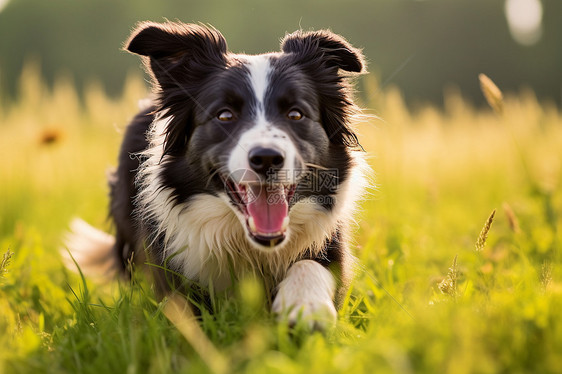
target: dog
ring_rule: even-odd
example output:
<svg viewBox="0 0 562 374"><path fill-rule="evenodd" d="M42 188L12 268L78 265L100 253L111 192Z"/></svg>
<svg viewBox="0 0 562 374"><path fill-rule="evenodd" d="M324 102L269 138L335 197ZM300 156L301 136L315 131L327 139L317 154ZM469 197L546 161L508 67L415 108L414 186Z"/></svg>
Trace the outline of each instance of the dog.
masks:
<svg viewBox="0 0 562 374"><path fill-rule="evenodd" d="M147 262L160 271L157 277L163 293L190 284L225 291L247 274L255 275L265 284L273 314L287 318L293 324L303 317L314 328L334 323L353 270L354 259L349 250L349 228L356 205L365 184L363 153L351 124L352 118L360 112L353 100L350 79L365 72L364 55L342 37L329 31L294 32L283 37L280 52L255 55L236 54L229 51L223 35L214 28L198 24L142 22L133 32L124 49L141 56L153 81L154 99L130 123L124 135L117 169L110 177L110 215L116 230L115 238L79 221L75 222L66 247L86 273L92 268L125 272L131 262Z"/></svg>

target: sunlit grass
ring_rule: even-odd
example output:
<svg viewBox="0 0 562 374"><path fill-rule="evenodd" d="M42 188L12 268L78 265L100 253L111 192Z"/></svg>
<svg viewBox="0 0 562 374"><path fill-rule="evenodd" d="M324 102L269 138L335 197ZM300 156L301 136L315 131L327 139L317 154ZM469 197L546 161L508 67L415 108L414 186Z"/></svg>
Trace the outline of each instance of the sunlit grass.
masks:
<svg viewBox="0 0 562 374"><path fill-rule="evenodd" d="M375 186L362 204L353 242L358 259L357 276L343 306L337 327L325 334L309 334L300 326L291 332L285 324L277 324L264 307L263 291L250 281L243 281L229 299L220 294L213 298L214 315L205 312L197 321L205 337L214 345L213 352L201 355L195 339L183 330L181 318L173 325L166 316L167 304L157 301L149 282L141 278L107 285L95 285L64 269L59 253L62 235L74 215L108 231L106 170L114 165L123 130L146 92L141 80L131 76L121 98L110 98L93 82L80 99L69 78L61 77L51 91L46 88L33 65L28 66L21 81L19 101L0 106L0 260L0 372L106 373L225 371L256 373L363 372L558 372L562 366L562 326L559 315L562 305L560 250L562 226L562 116L554 106L538 103L531 91L501 97L502 110L474 109L455 89L447 89L444 110L425 105L409 111L395 88L380 90L373 81L365 81L366 106L379 117L357 125L373 171ZM493 224L486 220L495 209Z"/></svg>

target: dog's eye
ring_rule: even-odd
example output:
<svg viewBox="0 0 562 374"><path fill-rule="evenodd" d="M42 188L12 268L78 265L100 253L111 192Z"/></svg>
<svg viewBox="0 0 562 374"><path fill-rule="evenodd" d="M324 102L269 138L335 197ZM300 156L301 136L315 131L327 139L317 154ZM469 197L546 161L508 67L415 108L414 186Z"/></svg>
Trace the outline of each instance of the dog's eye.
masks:
<svg viewBox="0 0 562 374"><path fill-rule="evenodd" d="M224 122L228 122L234 120L234 114L229 110L223 110L218 113L217 118L220 121Z"/></svg>
<svg viewBox="0 0 562 374"><path fill-rule="evenodd" d="M291 120L298 120L302 119L303 115L299 110L294 109L288 112L287 117Z"/></svg>

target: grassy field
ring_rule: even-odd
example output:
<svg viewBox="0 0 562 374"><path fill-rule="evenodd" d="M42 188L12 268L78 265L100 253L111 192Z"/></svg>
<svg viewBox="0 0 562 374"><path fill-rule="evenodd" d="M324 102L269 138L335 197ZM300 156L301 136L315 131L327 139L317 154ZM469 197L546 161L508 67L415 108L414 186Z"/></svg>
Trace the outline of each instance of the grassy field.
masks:
<svg viewBox="0 0 562 374"><path fill-rule="evenodd" d="M96 284L64 269L59 253L61 239L71 218L78 215L98 227L111 230L106 220L107 192L104 172L114 164L124 127L145 92L141 79L130 78L121 98L109 98L93 83L79 100L70 80L61 77L53 90L47 90L31 64L21 79L21 98L14 104L0 104L0 281L0 373L165 373L169 372L304 373L319 372L384 373L549 373L562 371L562 270L560 249L562 234L562 114L553 106L538 103L530 90L505 98L502 111L475 110L453 89L447 91L444 111L423 105L414 111L407 110L397 89L379 89L373 80L362 81L364 104L377 117L357 126L374 171L373 187L359 211L353 244L359 261L356 278L340 313L337 326L324 334L309 333L299 326L292 332L284 323L276 323L267 311L260 287L250 281L242 281L232 297L214 296L215 316L204 314L198 324L215 348L205 346L205 341L183 333L164 315L165 305L156 300L149 282L141 278L130 283ZM484 244L482 230L494 209L495 213Z"/></svg>

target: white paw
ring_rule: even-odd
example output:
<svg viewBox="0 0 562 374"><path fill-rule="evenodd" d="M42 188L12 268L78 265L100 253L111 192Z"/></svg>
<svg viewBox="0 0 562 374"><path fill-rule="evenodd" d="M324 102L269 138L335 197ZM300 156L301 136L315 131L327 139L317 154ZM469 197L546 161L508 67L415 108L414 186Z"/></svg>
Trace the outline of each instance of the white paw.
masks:
<svg viewBox="0 0 562 374"><path fill-rule="evenodd" d="M274 301L272 309L279 321L287 320L290 326L295 326L300 321L306 324L311 330L324 330L336 324L337 314L333 301L329 300L320 301L316 300L294 300L294 302L289 304L283 302L279 296Z"/></svg>
<svg viewBox="0 0 562 374"><path fill-rule="evenodd" d="M304 323L311 329L318 329L323 330L335 324L337 317L337 312L333 301L335 290L335 281L331 273L325 268L316 262L309 260L303 260L294 264L289 270L285 279L279 284L278 291L272 306L272 310L279 320L287 320L290 325L295 326L300 320Z"/></svg>

